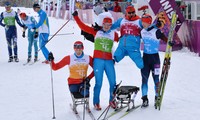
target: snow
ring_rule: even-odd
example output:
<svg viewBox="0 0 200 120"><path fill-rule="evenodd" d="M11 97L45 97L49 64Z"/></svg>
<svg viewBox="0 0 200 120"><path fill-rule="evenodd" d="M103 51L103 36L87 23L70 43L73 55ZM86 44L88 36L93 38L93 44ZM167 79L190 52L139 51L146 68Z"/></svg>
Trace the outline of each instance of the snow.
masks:
<svg viewBox="0 0 200 120"><path fill-rule="evenodd" d="M0 120L48 120L52 119L52 113L51 70L49 65L43 64L40 62L44 60L44 58L40 50L39 55L40 61L32 66L29 65L23 66L27 58L27 38L21 38L22 32L18 25L18 43L19 63L7 63L8 57L7 44L5 39L4 28L0 27L1 34L0 45L0 77L1 75L0 84ZM200 69L200 58L194 53L189 52L188 48L182 48L184 49L172 52L171 66L165 91L162 107L160 111L154 109L154 100L153 81L151 76L149 80L149 92L148 96L150 101L150 106L144 110L140 108L134 111L122 119L127 120L135 119L136 120L142 120L146 119L153 120L178 120L176 119L185 120L195 120L199 119L200 111L199 112L200 104L199 105L200 97L200 93L199 89L200 79L199 73ZM48 49L53 52L55 59L55 63L62 59L66 55L73 53L72 45L77 40L81 40L85 46L84 52L90 55L93 55L93 43L85 40L80 34L80 30L74 21L70 21L58 34L67 33L75 33L70 35L65 35L55 36L47 45ZM69 71L67 66L62 69L52 72L52 76L54 84L54 91L56 119L59 120L75 120L76 118L69 106L72 102L67 83L67 79ZM141 79L140 70L136 68L136 65L131 61L129 57L125 57L121 62L116 64L115 66L118 84L122 79L122 85L132 85L140 87L141 85ZM108 105L108 87L109 87L106 76L105 74L104 77L103 86L101 92L101 101L102 111L95 111L93 108L92 102L94 82L94 77L91 82L90 107L96 118L98 118L101 113ZM52 35L67 21L49 17L50 22L51 34ZM136 97L135 104L141 104L141 90ZM22 9L27 11L27 13L36 16L32 9ZM124 112L121 112L108 120L115 120ZM161 61L163 63L164 52L159 52ZM78 112L82 115L83 106L78 106ZM88 115L86 115L86 120L90 119ZM0 8L1 12L5 8ZM118 47L116 43L114 47Z"/></svg>

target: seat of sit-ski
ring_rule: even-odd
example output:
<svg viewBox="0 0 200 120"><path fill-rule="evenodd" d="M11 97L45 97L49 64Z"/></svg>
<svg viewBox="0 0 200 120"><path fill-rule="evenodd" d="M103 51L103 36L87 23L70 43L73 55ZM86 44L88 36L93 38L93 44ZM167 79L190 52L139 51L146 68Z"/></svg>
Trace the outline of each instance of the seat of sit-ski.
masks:
<svg viewBox="0 0 200 120"><path fill-rule="evenodd" d="M120 86L116 93L117 94L124 94L122 95L129 94L133 94L131 93L135 92L139 91L139 87L135 86Z"/></svg>
<svg viewBox="0 0 200 120"><path fill-rule="evenodd" d="M75 99L88 98L89 98L89 95L85 96L85 97L78 92L73 92L75 93L71 93Z"/></svg>

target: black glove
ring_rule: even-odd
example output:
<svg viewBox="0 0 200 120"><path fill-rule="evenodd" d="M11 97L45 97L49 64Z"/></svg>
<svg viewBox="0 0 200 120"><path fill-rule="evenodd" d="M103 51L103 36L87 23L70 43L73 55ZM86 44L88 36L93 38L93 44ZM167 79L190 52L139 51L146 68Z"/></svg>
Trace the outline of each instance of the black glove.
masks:
<svg viewBox="0 0 200 120"><path fill-rule="evenodd" d="M95 21L95 25L92 25L93 28L97 31L102 29L101 25L100 27Z"/></svg>
<svg viewBox="0 0 200 120"><path fill-rule="evenodd" d="M169 41L168 43L171 47L175 45L175 41Z"/></svg>
<svg viewBox="0 0 200 120"><path fill-rule="evenodd" d="M22 34L22 37L25 38L25 30Z"/></svg>
<svg viewBox="0 0 200 120"><path fill-rule="evenodd" d="M161 21L158 19L156 25L159 29L162 25Z"/></svg>
<svg viewBox="0 0 200 120"><path fill-rule="evenodd" d="M74 16L78 16L78 12L76 11L75 11L71 14Z"/></svg>
<svg viewBox="0 0 200 120"><path fill-rule="evenodd" d="M25 30L28 28L24 25L23 28Z"/></svg>
<svg viewBox="0 0 200 120"><path fill-rule="evenodd" d="M38 36L38 32L36 31L34 35L34 38L37 38Z"/></svg>
<svg viewBox="0 0 200 120"><path fill-rule="evenodd" d="M49 61L53 61L54 59L53 53L51 51L48 55L48 59Z"/></svg>
<svg viewBox="0 0 200 120"><path fill-rule="evenodd" d="M108 12L108 10L105 6L104 8L104 11L107 12Z"/></svg>
<svg viewBox="0 0 200 120"><path fill-rule="evenodd" d="M93 35L86 32L82 30L81 31L81 35L82 35L88 40L94 43L94 36Z"/></svg>
<svg viewBox="0 0 200 120"><path fill-rule="evenodd" d="M90 78L86 77L84 80L85 83L86 81L86 85L89 85L90 87Z"/></svg>

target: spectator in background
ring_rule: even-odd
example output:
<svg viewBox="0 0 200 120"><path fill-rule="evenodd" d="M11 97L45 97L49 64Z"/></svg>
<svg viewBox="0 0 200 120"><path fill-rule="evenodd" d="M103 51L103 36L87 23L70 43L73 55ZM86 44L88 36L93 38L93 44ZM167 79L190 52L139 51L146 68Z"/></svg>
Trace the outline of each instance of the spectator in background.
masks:
<svg viewBox="0 0 200 120"><path fill-rule="evenodd" d="M75 4L76 8L78 9L82 9L83 6L81 2L80 1L76 1Z"/></svg>
<svg viewBox="0 0 200 120"><path fill-rule="evenodd" d="M125 9L126 8L129 6L133 6L134 7L133 3L132 5L132 0L127 0L126 5Z"/></svg>
<svg viewBox="0 0 200 120"><path fill-rule="evenodd" d="M103 20L105 17L105 16L108 17L113 18L111 13L107 11L104 11L103 6L102 8L99 4L98 6L94 7L94 12L97 16L95 22L100 26L102 26Z"/></svg>
<svg viewBox="0 0 200 120"><path fill-rule="evenodd" d="M121 7L120 7L118 2L116 1L115 0L114 5L113 11L116 12L121 12Z"/></svg>
<svg viewBox="0 0 200 120"><path fill-rule="evenodd" d="M113 11L113 6L112 2L109 2L106 6L107 10Z"/></svg>

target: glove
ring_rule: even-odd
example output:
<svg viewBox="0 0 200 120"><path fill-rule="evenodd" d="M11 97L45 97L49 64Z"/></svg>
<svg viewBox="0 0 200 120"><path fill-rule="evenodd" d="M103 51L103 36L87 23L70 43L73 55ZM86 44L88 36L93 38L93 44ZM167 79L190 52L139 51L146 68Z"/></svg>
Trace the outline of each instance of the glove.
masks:
<svg viewBox="0 0 200 120"><path fill-rule="evenodd" d="M36 31L34 35L34 38L37 38L38 36L38 32Z"/></svg>
<svg viewBox="0 0 200 120"><path fill-rule="evenodd" d="M158 28L162 29L163 28L165 24L165 20L161 19L158 19L156 25Z"/></svg>
<svg viewBox="0 0 200 120"><path fill-rule="evenodd" d="M90 78L86 77L84 80L85 83L86 81L86 85L90 86Z"/></svg>
<svg viewBox="0 0 200 120"><path fill-rule="evenodd" d="M161 29L163 28L166 22L165 18L163 13L162 12L158 14L157 17L158 18L157 21L156 26Z"/></svg>
<svg viewBox="0 0 200 120"><path fill-rule="evenodd" d="M22 37L25 38L25 30L22 34Z"/></svg>
<svg viewBox="0 0 200 120"><path fill-rule="evenodd" d="M27 28L27 26L23 25L23 29L26 30Z"/></svg>
<svg viewBox="0 0 200 120"><path fill-rule="evenodd" d="M6 24L4 27L7 32L9 28Z"/></svg>
<svg viewBox="0 0 200 120"><path fill-rule="evenodd" d="M102 27L100 26L95 22L95 27L93 24L92 27L97 31L102 29Z"/></svg>
<svg viewBox="0 0 200 120"><path fill-rule="evenodd" d="M81 35L82 35L88 40L94 43L94 36L93 35L86 32L82 30L81 31Z"/></svg>
<svg viewBox="0 0 200 120"><path fill-rule="evenodd" d="M51 51L48 55L48 59L49 61L53 61L54 59L53 53Z"/></svg>
<svg viewBox="0 0 200 120"><path fill-rule="evenodd" d="M108 10L105 6L104 8L104 11L107 12L108 12Z"/></svg>
<svg viewBox="0 0 200 120"><path fill-rule="evenodd" d="M176 42L174 41L169 41L168 43L171 47L175 45Z"/></svg>
<svg viewBox="0 0 200 120"><path fill-rule="evenodd" d="M71 14L74 16L78 16L78 12L76 11L75 11Z"/></svg>

